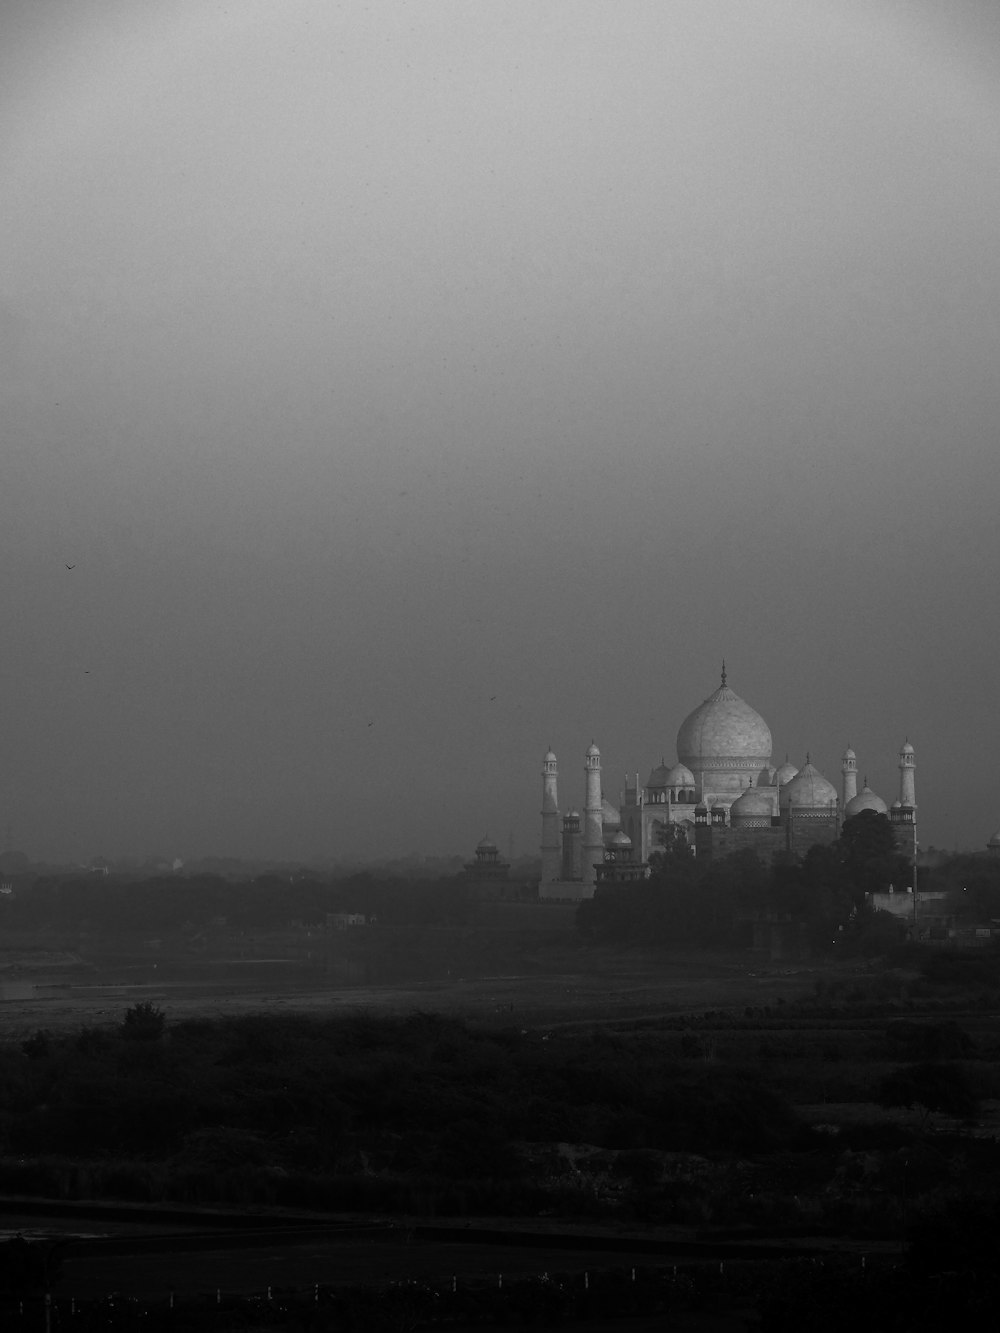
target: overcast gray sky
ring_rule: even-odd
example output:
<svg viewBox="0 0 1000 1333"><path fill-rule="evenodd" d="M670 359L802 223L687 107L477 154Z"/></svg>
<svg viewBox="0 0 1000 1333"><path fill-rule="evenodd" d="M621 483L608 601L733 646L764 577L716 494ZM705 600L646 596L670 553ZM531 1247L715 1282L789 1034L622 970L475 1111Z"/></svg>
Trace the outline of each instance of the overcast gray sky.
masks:
<svg viewBox="0 0 1000 1333"><path fill-rule="evenodd" d="M723 655L733 687L768 719L778 758L812 759L839 787L839 757L849 741L878 793L895 798L899 744L915 744L921 843L981 846L1000 823L996 699L1000 377L1000 11L993 0L303 0L7 0L0 23L0 389L2 393L0 826L33 857L136 853L288 856L469 852L485 831L525 852L538 845L541 757L550 743L560 756L562 805L581 800L583 750L596 738L612 799L629 771L674 758L678 724L716 685Z"/></svg>

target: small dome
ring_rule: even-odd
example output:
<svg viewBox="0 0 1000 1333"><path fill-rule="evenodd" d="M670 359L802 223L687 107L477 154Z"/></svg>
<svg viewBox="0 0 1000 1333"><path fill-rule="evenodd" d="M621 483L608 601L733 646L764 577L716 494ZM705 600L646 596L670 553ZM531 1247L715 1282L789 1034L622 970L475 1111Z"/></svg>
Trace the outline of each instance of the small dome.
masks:
<svg viewBox="0 0 1000 1333"><path fill-rule="evenodd" d="M900 753L901 755L908 754L914 754L914 748L907 740L901 748Z"/></svg>
<svg viewBox="0 0 1000 1333"><path fill-rule="evenodd" d="M1000 850L1000 829L998 829L989 840L987 844L988 848Z"/></svg>
<svg viewBox="0 0 1000 1333"><path fill-rule="evenodd" d="M646 786L653 789L664 788L669 785L669 780L670 774L673 770L669 769L661 758L661 764L652 770L647 781Z"/></svg>
<svg viewBox="0 0 1000 1333"><path fill-rule="evenodd" d="M620 831L615 834L611 840L611 846L618 848L631 848L632 842L630 838L623 832Z"/></svg>
<svg viewBox="0 0 1000 1333"><path fill-rule="evenodd" d="M477 844L476 851L491 852L497 852L498 848L488 835Z"/></svg>
<svg viewBox="0 0 1000 1333"><path fill-rule="evenodd" d="M690 769L681 763L676 763L667 774L666 786L671 787L693 787L696 781Z"/></svg>
<svg viewBox="0 0 1000 1333"><path fill-rule="evenodd" d="M842 757L843 760L856 760L856 755L852 748L848 745Z"/></svg>
<svg viewBox="0 0 1000 1333"><path fill-rule="evenodd" d="M789 782L798 774L799 770L786 759L785 763L780 766L776 771L774 777L774 785L781 787L785 786Z"/></svg>
<svg viewBox="0 0 1000 1333"><path fill-rule="evenodd" d="M544 757L544 762L556 762L556 755L550 748L546 753Z"/></svg>
<svg viewBox="0 0 1000 1333"><path fill-rule="evenodd" d="M887 814L887 808L886 803L870 789L866 782L861 792L848 801L844 809L844 818L849 818L864 811L870 810L880 814Z"/></svg>
<svg viewBox="0 0 1000 1333"><path fill-rule="evenodd" d="M730 805L730 817L751 816L771 816L773 809L773 801L758 788L750 786Z"/></svg>
<svg viewBox="0 0 1000 1333"><path fill-rule="evenodd" d="M620 825L621 821L620 813L607 798L602 798L602 822L605 827Z"/></svg>
<svg viewBox="0 0 1000 1333"><path fill-rule="evenodd" d="M586 752L587 757L599 757L600 753L599 749L594 742L592 742Z"/></svg>
<svg viewBox="0 0 1000 1333"><path fill-rule="evenodd" d="M805 766L781 789L780 802L782 809L791 806L808 809L822 809L837 805L837 789L808 761Z"/></svg>

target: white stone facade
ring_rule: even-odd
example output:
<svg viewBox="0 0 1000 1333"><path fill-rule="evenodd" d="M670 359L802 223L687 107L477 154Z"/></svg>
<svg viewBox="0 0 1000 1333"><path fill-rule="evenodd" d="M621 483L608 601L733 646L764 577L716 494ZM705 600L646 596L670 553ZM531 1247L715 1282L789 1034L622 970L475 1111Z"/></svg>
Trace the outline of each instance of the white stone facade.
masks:
<svg viewBox="0 0 1000 1333"><path fill-rule="evenodd" d="M784 823L838 828L843 818L869 808L884 813L887 805L866 785L857 792L857 757L849 746L842 759L842 795L808 760L800 771L786 760L777 770L771 766L772 738L766 721L729 687L724 667L720 686L683 720L677 735L678 762L669 768L664 759L652 770L645 786L628 781L617 811L602 795L599 750L592 743L585 757L585 802L582 828L577 814L559 816L555 754L547 753L543 769L542 897L576 898L592 896L608 838L620 832L630 839L637 861L642 862L673 837L682 836L694 846L696 825L741 832L740 844L756 830L771 832ZM902 850L915 853L915 754L908 740L899 753L900 797L888 813ZM799 846L801 838L788 835L787 847Z"/></svg>

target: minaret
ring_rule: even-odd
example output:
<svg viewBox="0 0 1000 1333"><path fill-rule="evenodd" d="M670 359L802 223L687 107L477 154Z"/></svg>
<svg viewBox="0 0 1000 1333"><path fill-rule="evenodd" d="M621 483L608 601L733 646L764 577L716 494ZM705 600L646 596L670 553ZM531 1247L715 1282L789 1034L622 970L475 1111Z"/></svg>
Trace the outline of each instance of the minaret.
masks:
<svg viewBox="0 0 1000 1333"><path fill-rule="evenodd" d="M557 790L557 757L550 748L544 758L543 767L542 844L541 849L542 871L541 878L543 884L558 881L560 877L562 855Z"/></svg>
<svg viewBox="0 0 1000 1333"><path fill-rule="evenodd" d="M561 877L564 882L579 882L581 870L581 852L580 815L574 808L562 819L562 870Z"/></svg>
<svg viewBox="0 0 1000 1333"><path fill-rule="evenodd" d="M857 767L856 756L849 744L844 753L842 760L842 810L846 807L847 803L857 795Z"/></svg>
<svg viewBox="0 0 1000 1333"><path fill-rule="evenodd" d="M913 748L907 739L899 751L900 784L900 796L889 811L897 846L912 862L913 889L916 893L916 861L918 846L916 837L915 798L915 756Z"/></svg>
<svg viewBox="0 0 1000 1333"><path fill-rule="evenodd" d="M593 741L586 752L585 765L585 793L582 880L584 885L594 886L596 882L596 865L603 862L604 851L600 751Z"/></svg>
<svg viewBox="0 0 1000 1333"><path fill-rule="evenodd" d="M913 746L906 740L899 753L900 785L900 804L905 809L914 809L916 805L915 798L915 756Z"/></svg>

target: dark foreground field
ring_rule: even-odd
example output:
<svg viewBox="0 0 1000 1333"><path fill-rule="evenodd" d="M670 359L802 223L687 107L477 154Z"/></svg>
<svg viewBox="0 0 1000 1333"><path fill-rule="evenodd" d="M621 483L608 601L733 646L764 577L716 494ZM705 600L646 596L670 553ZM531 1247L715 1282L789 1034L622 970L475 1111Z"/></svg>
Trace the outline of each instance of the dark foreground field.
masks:
<svg viewBox="0 0 1000 1333"><path fill-rule="evenodd" d="M392 985L343 984L343 969L256 943L246 957L209 958L121 949L100 956L26 947L7 953L0 1013L0 1187L7 1193L7 1232L97 1237L63 1248L56 1297L81 1304L118 1291L117 1326L193 1327L397 1328L535 1322L671 1319L675 1328L841 1328L858 1321L851 1302L884 1311L865 1328L934 1328L946 1298L956 1327L974 1328L996 1272L1000 1167L996 1138L1000 1059L998 963L991 954L774 967L744 955L657 956L554 944L475 975L408 977ZM260 1235L229 1234L214 1208L252 1220ZM138 1007L160 1017L163 1026L138 1035L124 1019ZM92 1201L122 1201L140 1211L116 1217L94 1210ZM46 1198L80 1210L75 1217L40 1214ZM832 1323L819 1313L833 1293L840 1307ZM310 1209L295 1236L287 1219Z"/></svg>
<svg viewBox="0 0 1000 1333"><path fill-rule="evenodd" d="M4 1327L159 1330L292 1328L319 1331L449 1329L457 1333L481 1327L555 1327L567 1330L700 1330L704 1333L747 1333L801 1328L805 1319L817 1330L887 1329L993 1328L986 1308L997 1296L995 1281L972 1274L938 1276L929 1287L902 1257L875 1244L855 1252L789 1250L776 1246L698 1245L637 1239L513 1234L509 1245L500 1236L465 1234L417 1226L410 1229L276 1232L134 1237L68 1245L46 1311L41 1294L34 1291L0 1303Z"/></svg>
<svg viewBox="0 0 1000 1333"><path fill-rule="evenodd" d="M835 1271L841 1284L880 1288L894 1279L893 1257L875 1247L849 1255L796 1253L777 1246L700 1245L662 1238L512 1231L508 1242L502 1233L433 1226L292 1226L280 1230L195 1233L179 1227L170 1233L118 1221L118 1235L55 1244L61 1256L49 1318L56 1327L188 1328L408 1329L443 1326L457 1331L493 1325L601 1329L696 1329L738 1333L760 1327L758 1312L793 1271L815 1280ZM8 1304L8 1318L39 1327L45 1314L40 1295ZM51 1243L67 1220L35 1216L25 1219Z"/></svg>

